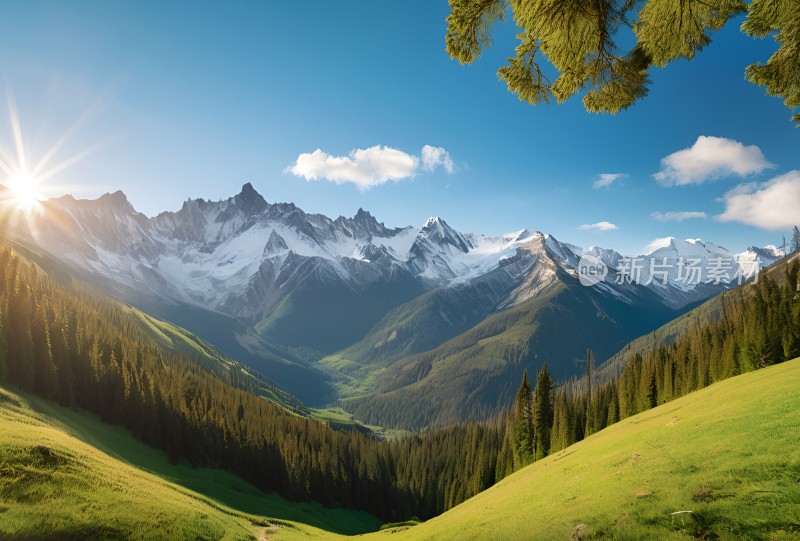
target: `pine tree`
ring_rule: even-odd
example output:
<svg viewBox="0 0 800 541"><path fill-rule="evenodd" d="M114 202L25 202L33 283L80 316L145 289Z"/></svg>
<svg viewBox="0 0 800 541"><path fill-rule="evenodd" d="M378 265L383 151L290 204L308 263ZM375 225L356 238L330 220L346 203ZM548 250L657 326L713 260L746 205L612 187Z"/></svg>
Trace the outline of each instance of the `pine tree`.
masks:
<svg viewBox="0 0 800 541"><path fill-rule="evenodd" d="M54 398L57 394L58 383L57 368L53 361L52 348L49 327L44 300L36 304L31 324L34 368L34 391L48 398Z"/></svg>
<svg viewBox="0 0 800 541"><path fill-rule="evenodd" d="M550 451L550 439L552 428L554 422L553 405L553 385L546 361L537 375L533 404L534 459L538 460L548 455Z"/></svg>
<svg viewBox="0 0 800 541"><path fill-rule="evenodd" d="M792 239L792 249L793 253L800 251L800 229L798 226L794 226L793 230Z"/></svg>
<svg viewBox="0 0 800 541"><path fill-rule="evenodd" d="M29 287L24 281L19 272L14 272L13 277L14 283L11 293L11 297L8 301L9 316L8 321L8 361L7 365L10 381L26 390L32 390L35 381L33 357L33 339L31 331L33 304ZM20 269L15 265L15 271Z"/></svg>
<svg viewBox="0 0 800 541"><path fill-rule="evenodd" d="M551 434L551 452L559 451L567 447L569 424L567 400L564 391L555 392L554 405L554 419Z"/></svg>
<svg viewBox="0 0 800 541"><path fill-rule="evenodd" d="M499 481L506 477L514 472L513 433L513 419L509 417L506 423L505 432L502 441L502 445L498 454L495 469L495 481Z"/></svg>
<svg viewBox="0 0 800 541"><path fill-rule="evenodd" d="M534 446L533 429L532 406L532 395L531 388L528 382L527 369L524 372L522 382L517 392L514 408L513 426L512 433L512 446L515 470L531 463L534 459Z"/></svg>
<svg viewBox="0 0 800 541"><path fill-rule="evenodd" d="M593 352L589 347L586 354L586 369L585 373L587 384L587 396L591 398L592 394L592 380L594 369L594 364L595 364Z"/></svg>
<svg viewBox="0 0 800 541"><path fill-rule="evenodd" d="M592 380L594 369L594 356L591 349L587 349L586 358L586 369L585 373L587 385L585 420L585 424L583 428L584 437L594 433L597 429L595 405L592 384Z"/></svg>
<svg viewBox="0 0 800 541"><path fill-rule="evenodd" d="M745 72L752 83L766 87L768 94L782 97L789 110L800 106L797 78L800 62L797 52L800 47L800 19L796 1L754 0L748 4L743 0L647 0L639 2L627 0L610 0L594 2L551 0L449 0L451 11L447 19L446 50L451 57L462 63L472 63L490 46L492 26L509 14L520 29L515 54L496 74L522 100L534 105L549 103L554 100L561 103L573 96L583 94L583 104L587 111L616 113L648 95L650 81L649 71L682 59L691 59L711 42L711 35L739 14L749 12L741 30L753 37L774 37L778 43L777 51L766 62L750 65ZM555 68L555 78L550 80L541 64L544 58ZM634 40L621 39L620 33L632 33ZM792 119L800 123L800 113ZM621 44L631 44L623 50Z"/></svg>

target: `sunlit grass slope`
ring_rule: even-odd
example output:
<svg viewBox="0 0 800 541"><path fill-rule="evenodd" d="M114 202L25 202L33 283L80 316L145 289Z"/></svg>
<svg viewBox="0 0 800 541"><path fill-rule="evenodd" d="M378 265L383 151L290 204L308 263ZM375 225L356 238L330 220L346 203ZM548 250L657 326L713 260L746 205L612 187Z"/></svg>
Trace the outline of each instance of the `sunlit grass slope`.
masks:
<svg viewBox="0 0 800 541"><path fill-rule="evenodd" d="M166 455L135 440L124 430L100 423L94 416L73 411L37 397L0 389L0 539L199 539L242 540L257 539L269 534L272 525L286 519L342 533L356 533L378 529L379 521L366 513L327 509L318 504L289 502L277 496L266 494L237 477L224 471L169 464Z"/></svg>
<svg viewBox="0 0 800 541"><path fill-rule="evenodd" d="M366 535L365 540L454 540L645 539L800 539L800 359L720 382L702 390L626 420L526 468L448 512L421 525ZM306 526L279 529L271 538L281 541L301 539L340 539L334 534Z"/></svg>

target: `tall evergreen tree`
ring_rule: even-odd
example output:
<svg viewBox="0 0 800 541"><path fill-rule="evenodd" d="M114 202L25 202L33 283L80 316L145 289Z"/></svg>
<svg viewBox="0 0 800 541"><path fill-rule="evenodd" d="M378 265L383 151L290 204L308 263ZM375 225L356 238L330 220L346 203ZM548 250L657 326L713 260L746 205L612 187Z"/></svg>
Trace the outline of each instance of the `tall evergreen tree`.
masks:
<svg viewBox="0 0 800 541"><path fill-rule="evenodd" d="M550 451L554 452L562 450L571 444L569 435L571 430L570 427L570 419L568 401L565 390L555 391L554 404L554 419L551 434L551 446Z"/></svg>
<svg viewBox="0 0 800 541"><path fill-rule="evenodd" d="M595 364L593 351L589 347L586 354L586 367L585 374L587 385L587 396L592 397L592 380L594 369L594 364Z"/></svg>
<svg viewBox="0 0 800 541"><path fill-rule="evenodd" d="M532 401L532 393L531 388L528 382L527 369L523 373L522 382L517 392L515 400L512 435L512 447L513 453L515 470L531 463L534 459L534 445Z"/></svg>
<svg viewBox="0 0 800 541"><path fill-rule="evenodd" d="M792 252L796 252L800 251L800 229L798 226L794 226L793 230L792 239Z"/></svg>
<svg viewBox="0 0 800 541"><path fill-rule="evenodd" d="M553 405L553 384L546 361L537 375L535 391L533 401L533 423L534 445L534 459L538 460L548 455L550 451L550 440L552 428L554 422Z"/></svg>
<svg viewBox="0 0 800 541"><path fill-rule="evenodd" d="M584 437L589 435L597 431L596 406L593 393L592 382L594 367L594 357L592 349L587 349L586 358L586 368L585 373L587 390L586 397L585 424L583 428Z"/></svg>

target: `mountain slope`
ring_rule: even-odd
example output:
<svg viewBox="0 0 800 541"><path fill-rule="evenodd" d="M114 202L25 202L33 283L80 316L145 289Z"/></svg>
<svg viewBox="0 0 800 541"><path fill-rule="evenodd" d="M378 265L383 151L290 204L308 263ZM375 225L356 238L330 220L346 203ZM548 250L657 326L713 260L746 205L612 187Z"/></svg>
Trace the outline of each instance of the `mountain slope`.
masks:
<svg viewBox="0 0 800 541"><path fill-rule="evenodd" d="M800 359L778 365L731 378L616 424L514 474L484 492L440 516L414 527L389 530L365 536L364 540L457 540L469 537L490 540L567 539L676 539L699 538L796 540L800 510L800 448L795 444L800 393ZM304 526L280 528L273 538L277 541L301 539L341 539L328 532Z"/></svg>
<svg viewBox="0 0 800 541"><path fill-rule="evenodd" d="M0 538L27 539L146 539L251 540L271 526L270 521L292 520L343 533L359 533L375 529L378 521L365 513L330 509L311 503L290 503L275 495L266 494L239 478L224 471L169 464L166 454L154 450L134 439L126 431L102 423L93 416L73 411L37 397L0 389L0 511Z"/></svg>
<svg viewBox="0 0 800 541"><path fill-rule="evenodd" d="M535 297L557 281L557 269L566 263L555 258L549 247L559 247L558 241L540 233L526 234L523 242L514 246L514 250L506 255L496 268L481 275L430 291L392 310L374 326L364 339L333 356L323 359L323 363L352 379L355 385L361 385L355 391L385 387L385 381L376 382L372 376L377 372L408 356L430 350L471 329L493 314ZM340 390L340 396L348 396L352 390L346 384Z"/></svg>

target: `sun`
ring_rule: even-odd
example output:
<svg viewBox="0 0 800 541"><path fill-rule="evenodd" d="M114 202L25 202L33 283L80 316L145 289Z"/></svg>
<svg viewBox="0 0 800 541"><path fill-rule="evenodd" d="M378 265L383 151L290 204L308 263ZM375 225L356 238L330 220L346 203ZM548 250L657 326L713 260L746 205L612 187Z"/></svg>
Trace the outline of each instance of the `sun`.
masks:
<svg viewBox="0 0 800 541"><path fill-rule="evenodd" d="M26 171L17 171L8 178L3 181L10 192L10 198L14 205L23 210L30 210L38 206L43 197L39 190L39 181L31 174Z"/></svg>

